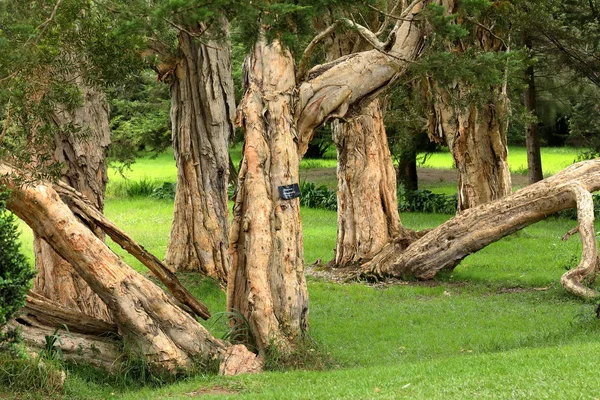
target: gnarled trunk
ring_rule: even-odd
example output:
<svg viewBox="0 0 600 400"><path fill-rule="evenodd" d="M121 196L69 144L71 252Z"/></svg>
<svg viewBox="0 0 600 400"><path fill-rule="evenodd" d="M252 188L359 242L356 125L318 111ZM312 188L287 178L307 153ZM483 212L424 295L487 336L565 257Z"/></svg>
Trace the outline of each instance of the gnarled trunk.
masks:
<svg viewBox="0 0 600 400"><path fill-rule="evenodd" d="M470 104L463 108L459 106L453 106L451 92L457 97L461 97L464 89L461 84L457 84L453 87L445 89L435 88L430 133L433 140L445 141L451 151L458 174L458 211L463 210L483 204L503 197L511 193L511 181L510 172L507 161L508 151L506 135L507 124L506 105L507 100L503 94L494 94L496 102L484 104Z"/></svg>
<svg viewBox="0 0 600 400"><path fill-rule="evenodd" d="M344 122L338 121L333 122L333 136L338 155L337 175L338 179L338 227L334 266L341 267L360 264L374 255L391 239L398 235L400 230L400 219L398 211L396 192L396 177L389 149L380 105L377 99L361 109L358 115Z"/></svg>
<svg viewBox="0 0 600 400"><path fill-rule="evenodd" d="M54 113L53 118L56 124L65 131L55 137L55 147L54 156L55 160L64 163L61 179L85 195L100 211L104 207L104 196L107 179L106 151L110 141L109 116L108 104L103 94L80 83L83 105L73 110L59 110ZM37 272L34 282L33 291L64 306L110 322L110 316L106 306L72 267L69 263L57 254L45 240L34 235L34 248ZM79 132L69 132L69 126L75 127ZM102 232L95 230L96 234L103 238Z"/></svg>
<svg viewBox="0 0 600 400"><path fill-rule="evenodd" d="M299 157L295 141L296 131L292 114L295 84L294 61L289 51L283 49L277 40L268 45L262 38L255 45L245 64L245 94L239 109L239 119L245 133L245 140L230 242L232 257L232 268L229 275L228 296L228 310L240 313L248 322L257 347L262 354L270 344L284 353L289 352L295 339L307 329L308 296L304 274L303 255L303 242L299 211L299 199L284 200L280 196L278 187L298 183L299 176ZM233 323L242 323L241 318L236 318Z"/></svg>
<svg viewBox="0 0 600 400"><path fill-rule="evenodd" d="M209 332L190 315L183 310L160 288L127 265L81 222L61 199L51 185L42 183L26 186L18 186L10 178L4 180L12 192L7 207L30 226L36 234L47 240L54 250L70 264L109 308L115 324L127 347L145 358L149 365L157 371L172 373L189 368L195 360L227 359L231 352L239 349L211 336ZM0 176L15 173L10 167L0 163ZM244 358L251 361L251 369L257 366L255 358Z"/></svg>
<svg viewBox="0 0 600 400"><path fill-rule="evenodd" d="M226 282L229 265L229 259L227 255L229 230L227 189L230 171L228 148L228 142L233 133L234 95L230 61L230 50L228 44L211 41L207 44L202 43L187 32L180 31L178 37L178 49L179 55L172 79L171 92L172 103L171 112L173 145L178 171L173 224L164 261L175 270L197 271Z"/></svg>

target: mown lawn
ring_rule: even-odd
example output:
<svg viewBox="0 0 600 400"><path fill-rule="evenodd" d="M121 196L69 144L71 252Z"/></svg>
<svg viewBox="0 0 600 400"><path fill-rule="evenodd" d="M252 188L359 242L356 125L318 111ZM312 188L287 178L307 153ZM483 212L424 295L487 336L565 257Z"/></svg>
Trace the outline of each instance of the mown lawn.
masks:
<svg viewBox="0 0 600 400"><path fill-rule="evenodd" d="M337 284L309 277L311 335L332 358L333 366L325 371L268 372L258 375L234 377L199 376L161 387L123 388L91 377L84 371L73 371L67 380L65 398L180 399L201 398L270 399L508 399L547 399L600 398L600 380L595 376L600 364L596 356L600 351L600 322L594 316L595 304L587 303L566 294L558 283L561 274L578 263L581 248L577 235L564 243L560 237L575 225L575 221L550 218L504 239L465 259L454 271L441 274L433 281L373 285L365 283ZM107 216L160 258L164 255L172 214L172 202L163 200L111 198L106 205ZM333 255L336 230L336 214L330 211L302 209L306 264L319 258L327 262ZM213 282L202 280L195 274L184 274L181 279L216 315L204 324L218 336L227 330L222 317L226 297ZM412 230L433 227L449 219L449 215L409 213L402 215L403 223ZM135 269L144 269L120 250L116 249ZM25 231L24 242L30 243L30 235ZM155 163L150 171L161 170Z"/></svg>

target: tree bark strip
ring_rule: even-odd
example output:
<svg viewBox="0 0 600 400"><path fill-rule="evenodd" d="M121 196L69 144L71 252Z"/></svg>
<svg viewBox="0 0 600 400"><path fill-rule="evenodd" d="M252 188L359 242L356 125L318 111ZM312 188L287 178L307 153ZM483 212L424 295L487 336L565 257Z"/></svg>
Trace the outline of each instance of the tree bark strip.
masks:
<svg viewBox="0 0 600 400"><path fill-rule="evenodd" d="M230 262L227 255L229 227L227 191L230 167L229 163L228 142L233 135L233 119L235 111L233 82L231 72L229 44L213 41L205 45L186 32L180 31L178 37L178 58L171 87L171 113L173 145L178 172L173 224L164 262L175 270L197 271L226 282Z"/></svg>

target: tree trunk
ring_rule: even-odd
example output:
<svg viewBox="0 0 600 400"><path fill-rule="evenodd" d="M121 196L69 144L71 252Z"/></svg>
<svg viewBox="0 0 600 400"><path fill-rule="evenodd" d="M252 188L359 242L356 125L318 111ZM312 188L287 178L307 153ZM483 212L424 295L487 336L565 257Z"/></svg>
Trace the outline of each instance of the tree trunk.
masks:
<svg viewBox="0 0 600 400"><path fill-rule="evenodd" d="M474 207L503 197L511 193L511 181L510 172L507 161L508 151L506 135L507 124L506 119L506 105L507 100L503 94L495 94L496 102L481 105L477 104L469 104L464 108L453 106L452 96L448 93L453 92L455 96L462 97L462 93L466 90L459 84L449 89L435 89L433 109L430 132L433 140L439 141L444 140L451 152L458 172L458 211Z"/></svg>
<svg viewBox="0 0 600 400"><path fill-rule="evenodd" d="M55 138L54 159L65 164L61 179L85 195L100 211L104 207L104 195L107 179L106 151L110 141L109 116L108 104L103 94L80 83L83 105L73 110L58 110L53 116L56 125L64 131ZM34 282L33 291L66 307L78 310L88 315L107 321L111 320L107 307L70 265L52 250L51 246L43 239L34 234L34 248L37 272ZM80 132L69 132L69 126L74 126ZM103 237L101 232L96 230L96 234Z"/></svg>
<svg viewBox="0 0 600 400"><path fill-rule="evenodd" d="M431 279L440 269L452 269L465 257L504 237L559 211L577 206L580 232L584 243L581 263L577 268L566 273L561 281L567 290L573 293L587 297L598 296L595 292L582 286L583 280L592 280L595 276L597 268L597 250L593 226L593 206L590 193L600 189L600 158L591 161L575 164L549 178L526 187L502 199L478 206L465 211L414 241L398 240L390 244L362 267L362 276L378 279L386 277L415 277L419 279Z"/></svg>
<svg viewBox="0 0 600 400"><path fill-rule="evenodd" d="M397 173L397 183L398 185L402 184L406 191L414 191L418 190L417 160L416 159L417 155L416 151L402 151L400 158L398 162Z"/></svg>
<svg viewBox="0 0 600 400"><path fill-rule="evenodd" d="M528 168L528 172L529 184L537 182L543 179L542 163L541 159L540 142L538 130L537 111L537 97L535 81L535 73L534 68L531 64L526 71L528 84L524 94L524 104L527 111L532 118L535 118L535 121L528 122L526 128L526 141ZM532 44L530 39L526 39L526 46L530 52Z"/></svg>
<svg viewBox="0 0 600 400"><path fill-rule="evenodd" d="M245 63L245 94L239 108L240 123L246 133L230 242L230 249L232 256L232 268L229 275L228 296L228 310L240 314L249 322L249 327L259 351L263 354L270 344L286 355L292 349L294 340L307 329L308 296L304 274L303 255L303 242L299 211L299 199L284 200L280 196L278 187L299 182L299 157L295 141L296 133L292 114L295 83L294 60L288 50L283 50L279 42L275 41L268 45L264 39L259 39ZM236 318L232 324L242 324L242 318Z"/></svg>
<svg viewBox="0 0 600 400"><path fill-rule="evenodd" d="M395 173L389 149L380 105L377 99L361 109L360 114L345 122L335 121L333 125L333 136L338 155L337 175L338 179L338 222L335 261L335 267L343 267L360 264L374 255L392 238L399 234L400 225L396 193L396 182Z"/></svg>
<svg viewBox="0 0 600 400"><path fill-rule="evenodd" d="M75 216L50 185L42 183L26 186L17 186L9 179L4 179L12 192L7 207L30 226L36 234L45 239L61 257L68 261L108 307L119 332L130 350L141 355L155 371L172 373L189 368L195 360L226 359L234 346L215 338L191 316L176 305L160 288L127 265L81 222ZM16 172L9 167L0 163L0 175L10 175ZM252 359L252 370L258 365L256 360Z"/></svg>
<svg viewBox="0 0 600 400"><path fill-rule="evenodd" d="M178 173L173 223L164 262L175 270L197 271L226 282L230 262L227 255L229 230L227 189L230 169L228 147L228 139L233 136L234 94L230 60L230 50L228 44L211 41L204 45L187 32L180 31L178 37L178 58L171 87L171 115L173 144Z"/></svg>

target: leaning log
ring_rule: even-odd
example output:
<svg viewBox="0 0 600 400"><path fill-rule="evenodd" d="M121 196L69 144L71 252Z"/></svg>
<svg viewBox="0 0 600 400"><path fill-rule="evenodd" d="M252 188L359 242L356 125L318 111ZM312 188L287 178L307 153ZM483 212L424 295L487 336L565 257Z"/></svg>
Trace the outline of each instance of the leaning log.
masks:
<svg viewBox="0 0 600 400"><path fill-rule="evenodd" d="M50 183L39 183L25 186L16 184L14 180L7 178L2 180L12 192L6 207L29 225L35 233L44 238L62 258L68 261L93 290L108 306L119 333L128 348L144 357L151 368L158 372L173 373L191 368L195 360L222 360L232 345L214 337L191 316L179 307L159 287L126 264L86 227L60 198ZM16 171L6 164L0 163L0 176L14 176ZM253 357L254 364L259 362Z"/></svg>
<svg viewBox="0 0 600 400"><path fill-rule="evenodd" d="M582 235L583 245L581 262L575 270L566 273L561 281L566 290L577 295L587 297L596 297L598 293L582 286L583 281L593 280L597 271L597 245L594 237L593 222L593 206L590 193L600 189L600 158L575 164L549 178L524 188L502 199L463 211L445 223L430 231L421 238L410 243L406 240L398 239L384 247L376 256L362 266L359 274L364 278L381 279L388 277L415 277L419 279L432 279L441 269L453 269L467 256L504 237L560 211L578 207L579 230Z"/></svg>

